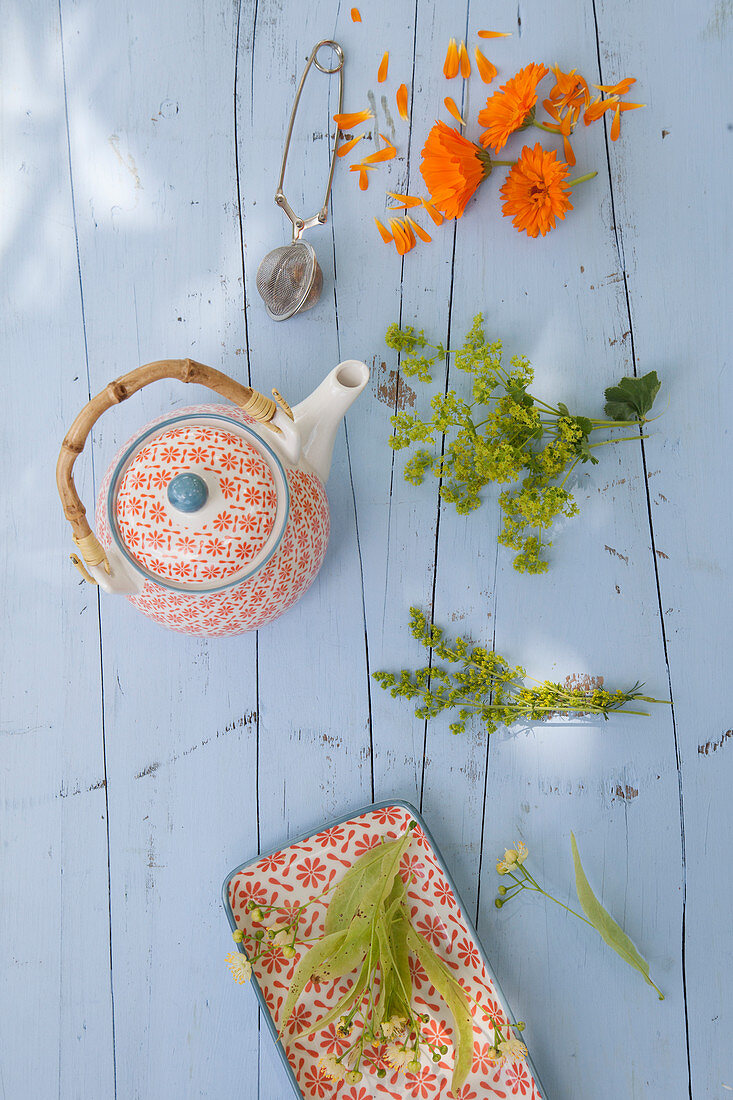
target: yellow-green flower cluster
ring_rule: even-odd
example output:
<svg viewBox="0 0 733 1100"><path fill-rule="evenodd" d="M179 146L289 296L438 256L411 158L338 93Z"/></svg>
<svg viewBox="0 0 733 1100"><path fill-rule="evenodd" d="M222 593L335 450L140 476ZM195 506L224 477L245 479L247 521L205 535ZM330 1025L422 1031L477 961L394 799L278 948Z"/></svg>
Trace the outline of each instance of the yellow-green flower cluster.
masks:
<svg viewBox="0 0 733 1100"><path fill-rule="evenodd" d="M502 341L487 343L481 315L477 315L462 347L449 353L442 344L429 344L423 331L391 325L386 334L386 343L400 354L402 374L430 383L434 364L452 354L456 368L472 376L470 394L465 399L452 389L431 398L431 416L425 420L416 414L401 411L391 418L394 430L389 444L395 449L419 446L405 465L405 479L418 486L429 470L441 480L440 496L464 515L481 505L481 492L488 484L507 485L498 498L505 518L498 542L517 551L513 567L522 572L539 573L547 571L546 551L552 544L546 536L559 516L572 517L578 513L577 503L565 485L577 463L597 462L591 449L604 443L589 444L591 432L618 426L642 424L659 387L657 378L622 379L622 386L606 392L622 395L606 408L612 420L598 420L571 414L565 404L549 405L527 391L535 375L526 357L513 357L507 369L502 363Z"/></svg>
<svg viewBox="0 0 733 1100"><path fill-rule="evenodd" d="M397 674L380 671L373 674L376 681L393 696L417 701L415 716L426 720L446 711L454 711L458 714L449 727L454 734L463 732L469 719L478 719L489 735L501 726L511 726L520 721L540 721L555 716L599 715L607 719L610 711L621 710L625 713L645 714L625 706L632 701L657 702L638 691L643 685L637 682L627 691L619 689L611 693L603 687L587 690L579 686L568 686L548 680L528 686L525 682L526 672L521 666L511 667L505 659L493 650L472 644L460 637L451 642L445 639L442 630L429 622L422 610L412 607L410 623L411 634L431 653L430 664L415 670L403 670ZM446 661L449 667L442 666L438 661Z"/></svg>

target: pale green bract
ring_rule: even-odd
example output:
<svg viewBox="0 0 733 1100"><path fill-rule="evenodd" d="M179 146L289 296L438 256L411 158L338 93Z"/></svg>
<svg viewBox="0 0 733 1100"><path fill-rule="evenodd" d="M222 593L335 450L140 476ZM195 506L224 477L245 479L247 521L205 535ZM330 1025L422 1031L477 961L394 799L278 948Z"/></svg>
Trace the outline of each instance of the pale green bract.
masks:
<svg viewBox="0 0 733 1100"><path fill-rule="evenodd" d="M360 1048L350 1073L357 1072L365 1045L384 1043L383 1025L396 1019L405 1022L399 1030L406 1047L419 1062L420 1048L427 1042L420 1034L422 1016L416 1016L412 1004L412 979L409 966L409 953L415 954L454 1018L455 1058L451 1087L454 1092L460 1089L471 1068L473 1044L473 1024L470 1000L443 962L411 923L405 887L399 873L400 862L410 842L413 823L400 838L382 843L363 855L346 873L331 895L324 923L324 935L313 942L296 967L282 1011L280 1033L284 1031L309 980L325 982L356 972L356 982L337 1004L313 1024L301 1029L293 1038L311 1034L338 1020L342 1036L347 1036L366 994L370 995L362 1026L362 1039L354 1045Z"/></svg>
<svg viewBox="0 0 733 1100"><path fill-rule="evenodd" d="M649 963L643 958L629 937L599 902L592 890L583 869L575 837L571 831L571 844L575 870L576 888L579 901L586 917L608 945L630 966L640 972L647 983L657 991L660 1001L665 998L650 977Z"/></svg>

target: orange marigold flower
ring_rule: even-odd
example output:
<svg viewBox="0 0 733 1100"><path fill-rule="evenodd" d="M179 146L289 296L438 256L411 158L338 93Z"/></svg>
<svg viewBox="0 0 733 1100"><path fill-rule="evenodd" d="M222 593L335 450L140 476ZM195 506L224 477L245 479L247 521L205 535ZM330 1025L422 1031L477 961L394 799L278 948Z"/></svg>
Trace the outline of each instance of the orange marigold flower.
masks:
<svg viewBox="0 0 733 1100"><path fill-rule="evenodd" d="M486 84L490 84L497 74L498 70L485 56L478 46L474 50L477 68L482 81Z"/></svg>
<svg viewBox="0 0 733 1100"><path fill-rule="evenodd" d="M377 76L378 83L382 83L386 80L388 72L389 52L385 52L380 63Z"/></svg>
<svg viewBox="0 0 733 1100"><path fill-rule="evenodd" d="M393 241L393 237L391 233L390 233L379 219L374 218L375 223L382 238L385 243L390 243Z"/></svg>
<svg viewBox="0 0 733 1100"><path fill-rule="evenodd" d="M519 159L510 170L500 192L504 199L503 216L512 217L514 226L520 231L525 231L531 237L543 236L556 225L556 218L564 219L566 212L574 208L569 200L570 188L567 184L568 166L557 159L556 151L546 151L538 142L531 150L527 145L522 149Z"/></svg>
<svg viewBox="0 0 733 1100"><path fill-rule="evenodd" d="M457 44L455 39L451 38L449 44L443 68L443 74L448 79L452 79L458 74L459 68L459 58Z"/></svg>
<svg viewBox="0 0 733 1100"><path fill-rule="evenodd" d="M351 10L351 18L353 22L357 23L361 23L362 21L361 15L358 8L354 7Z"/></svg>
<svg viewBox="0 0 733 1100"><path fill-rule="evenodd" d="M489 39L511 36L511 32L496 32L485 30L478 30L478 38Z"/></svg>
<svg viewBox="0 0 733 1100"><path fill-rule="evenodd" d="M449 113L462 125L466 125L465 121L461 115L459 110L455 102L452 97L446 97L444 100L444 104Z"/></svg>
<svg viewBox="0 0 733 1100"><path fill-rule="evenodd" d="M340 157L346 156L363 138L365 134L362 134L340 145L337 150L337 155Z"/></svg>
<svg viewBox="0 0 733 1100"><path fill-rule="evenodd" d="M537 85L549 71L544 64L532 63L521 70L488 99L485 108L479 112L478 119L480 125L487 127L480 139L483 146L491 146L496 153L505 145L510 135L532 122L537 98Z"/></svg>
<svg viewBox="0 0 733 1100"><path fill-rule="evenodd" d="M491 172L492 167L490 158L484 150L462 136L456 129L438 120L431 130L422 151L420 170L431 197L431 201L447 218L458 218L462 216L467 203L478 187Z"/></svg>
<svg viewBox="0 0 733 1100"><path fill-rule="evenodd" d="M459 61L461 77L466 79L470 76L471 70L470 59L466 48L465 41L462 40L459 50Z"/></svg>
<svg viewBox="0 0 733 1100"><path fill-rule="evenodd" d="M408 94L406 84L402 83L398 89L396 95L396 102L399 115L404 120L408 120Z"/></svg>
<svg viewBox="0 0 733 1100"><path fill-rule="evenodd" d="M342 113L332 116L335 122L340 130L347 130L359 125L370 118L374 117L372 111L367 109L360 112L350 113Z"/></svg>

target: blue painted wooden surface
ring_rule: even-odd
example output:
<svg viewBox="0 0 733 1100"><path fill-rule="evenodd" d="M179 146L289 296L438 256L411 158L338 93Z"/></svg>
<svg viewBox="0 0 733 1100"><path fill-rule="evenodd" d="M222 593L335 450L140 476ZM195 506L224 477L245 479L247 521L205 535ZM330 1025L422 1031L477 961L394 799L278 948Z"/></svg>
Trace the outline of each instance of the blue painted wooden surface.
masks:
<svg viewBox="0 0 733 1100"><path fill-rule="evenodd" d="M251 996L232 984L222 963L229 939L217 892L224 873L250 855L374 798L405 797L420 806L442 847L511 1003L528 1022L527 1039L551 1100L726 1098L733 1089L733 953L730 939L733 747L728 689L731 656L730 339L730 2L565 0L560 4L427 0L363 5L361 26L334 0L264 2L7 0L0 39L0 135L4 424L2 696L0 719L0 945L0 1096L12 1100L67 1098L282 1097L287 1087ZM288 616L256 635L211 643L166 633L116 598L99 598L68 565L69 536L52 483L58 443L77 410L112 377L152 358L190 355L267 391L274 384L296 402L342 357L362 357L374 368L371 389L352 410L337 446L330 485L333 539L320 580ZM598 411L603 388L625 372L659 370L670 405L647 442L612 450L577 482L582 515L557 534L549 576L518 576L495 541L499 516L492 500L467 520L437 505L436 486L409 487L385 441L397 393L396 361L381 342L386 324L398 317L456 341L480 308L509 351L529 354L545 394ZM578 170L599 169L565 223L542 242L523 239L498 215L497 182L489 180L466 217L403 261L379 244L371 222L382 190L417 187L419 149L448 89L440 72L447 41L485 26L515 33L490 49L504 77L532 59L578 68L597 83L635 74L644 110L625 117L621 141L611 145L601 123L578 136ZM324 298L314 311L279 327L267 319L253 284L258 259L287 235L272 197L295 82L313 43L333 34L347 49L346 108L357 109L405 79L412 94L412 135L397 121L398 159L378 174L365 197L339 164L328 225L310 236L325 272ZM472 633L539 675L602 674L615 684L641 679L674 707L605 724L553 723L526 733L451 737L442 721L426 726L370 683L369 672L420 658L406 624L409 603L433 606L438 622ZM667 998L663 1004L583 926L533 900L496 912L494 857L520 834L535 866L561 897L572 897L569 830L574 829L593 884L648 957ZM305 94L306 124L294 141L288 195L293 205L316 209L329 152L326 78ZM102 421L79 479L87 503L115 447L150 417L191 397L161 384ZM391 49L389 84L374 85L379 56ZM464 107L474 118L484 88L473 78Z"/></svg>

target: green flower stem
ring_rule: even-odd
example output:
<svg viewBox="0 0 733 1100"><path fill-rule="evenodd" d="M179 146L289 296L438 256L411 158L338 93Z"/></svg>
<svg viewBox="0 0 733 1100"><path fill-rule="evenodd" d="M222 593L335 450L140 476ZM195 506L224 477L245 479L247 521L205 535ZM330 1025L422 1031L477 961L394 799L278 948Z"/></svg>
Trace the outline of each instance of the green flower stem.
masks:
<svg viewBox="0 0 733 1100"><path fill-rule="evenodd" d="M581 183L588 181L594 178L598 175L598 171L593 171L575 179L574 181L569 181L568 186L574 187Z"/></svg>
<svg viewBox="0 0 733 1100"><path fill-rule="evenodd" d="M539 122L535 120L532 121L532 125L539 129L552 134L558 137L559 131L557 126L553 127Z"/></svg>

